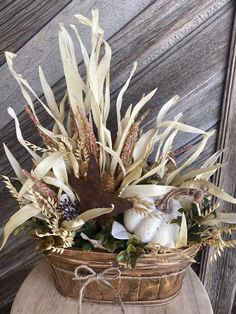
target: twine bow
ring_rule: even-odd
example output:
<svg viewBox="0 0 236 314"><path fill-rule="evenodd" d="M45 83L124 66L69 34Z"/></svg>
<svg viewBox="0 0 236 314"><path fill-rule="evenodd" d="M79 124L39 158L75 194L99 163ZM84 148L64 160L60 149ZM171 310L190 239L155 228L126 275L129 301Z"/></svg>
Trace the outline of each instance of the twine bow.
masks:
<svg viewBox="0 0 236 314"><path fill-rule="evenodd" d="M81 265L76 268L74 273L75 277L71 280L83 280L85 281L80 290L79 301L79 307L78 314L82 314L82 305L84 289L92 282L99 282L113 290L117 296L121 309L122 313L125 314L125 311L123 303L121 298L117 290L108 280L115 279L119 279L121 276L121 271L117 268L109 268L99 273L97 273L91 268L86 265ZM81 271L86 271L90 274L84 274L79 271L83 270Z"/></svg>

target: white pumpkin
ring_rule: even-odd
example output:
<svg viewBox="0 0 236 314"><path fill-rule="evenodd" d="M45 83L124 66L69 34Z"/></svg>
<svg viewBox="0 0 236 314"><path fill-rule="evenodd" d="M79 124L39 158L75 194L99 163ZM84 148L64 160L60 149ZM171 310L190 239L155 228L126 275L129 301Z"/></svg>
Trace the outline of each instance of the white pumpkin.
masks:
<svg viewBox="0 0 236 314"><path fill-rule="evenodd" d="M170 248L175 248L176 246L177 241L179 237L180 227L178 224L173 224L166 222L164 222L156 232L151 242L153 243L157 243L163 246Z"/></svg>
<svg viewBox="0 0 236 314"><path fill-rule="evenodd" d="M124 212L124 224L126 228L129 232L133 233L135 229L140 223L144 218L145 216L145 214L141 212L136 211L132 209L130 209Z"/></svg>
<svg viewBox="0 0 236 314"><path fill-rule="evenodd" d="M131 209L124 212L124 224L126 228L128 231L133 233L135 229L145 217L146 215L145 211L146 212L148 212L152 213L155 209L156 210L155 206L153 202L153 200L154 199L146 197L148 198L142 198L142 201L149 203L149 207L146 206L142 204L138 204L138 207L144 209L144 212L133 210L135 209Z"/></svg>
<svg viewBox="0 0 236 314"><path fill-rule="evenodd" d="M153 237L156 233L158 229L161 225L163 221L163 217L160 215L156 213L152 213L146 217L138 224L134 230L134 233L141 242L147 243L152 241Z"/></svg>
<svg viewBox="0 0 236 314"><path fill-rule="evenodd" d="M169 214L164 213L160 211L155 208L151 207L151 209L145 208L146 213L140 212L133 209L127 210L124 214L124 224L126 228L129 232L134 233L141 242L147 243L151 242L156 243L169 248L173 248L177 247L177 243L179 239L180 233L180 226L177 224L172 224L171 221L181 215L178 210L183 207L179 200L172 199L172 207L173 211Z"/></svg>

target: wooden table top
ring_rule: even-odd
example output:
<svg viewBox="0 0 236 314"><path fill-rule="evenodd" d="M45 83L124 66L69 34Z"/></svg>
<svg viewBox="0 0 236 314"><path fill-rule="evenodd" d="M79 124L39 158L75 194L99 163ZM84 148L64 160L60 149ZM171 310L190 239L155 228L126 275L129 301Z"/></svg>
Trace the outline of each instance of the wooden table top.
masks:
<svg viewBox="0 0 236 314"><path fill-rule="evenodd" d="M16 296L10 314L77 314L78 312L78 302L67 299L60 295L54 286L53 277L50 267L45 261L41 261L30 273L23 283ZM208 297L204 287L199 279L193 270L189 270L186 275L181 292L177 298L167 305L149 306L125 306L126 314L152 314L156 313L161 314L213 314L212 308ZM91 304L83 302L82 311L83 314L120 314L121 310L119 306L95 304Z"/></svg>

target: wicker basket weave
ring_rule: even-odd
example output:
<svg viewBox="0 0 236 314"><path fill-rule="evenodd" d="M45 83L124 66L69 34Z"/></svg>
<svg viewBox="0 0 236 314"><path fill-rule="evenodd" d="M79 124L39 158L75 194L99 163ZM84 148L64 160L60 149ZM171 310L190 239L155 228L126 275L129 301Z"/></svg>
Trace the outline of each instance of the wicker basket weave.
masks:
<svg viewBox="0 0 236 314"><path fill-rule="evenodd" d="M113 279L107 279L116 290L125 304L160 304L167 303L177 296L181 288L183 278L187 269L192 264L188 257L194 258L199 248L198 246L191 246L185 250L182 256L177 255L173 253L161 254L156 256L148 254L138 260L137 264L134 270L129 270L116 263L115 254L100 252L85 252L73 249L66 249L62 255L53 253L49 254L46 258L52 267L54 275L56 288L62 295L69 298L78 300L80 296L80 291L84 280L73 280L76 267L85 265L92 269L97 275L107 269L113 268L114 270L118 265L121 272L121 277ZM117 296L114 291L105 285L99 280L93 280L84 290L83 299L91 302L104 303L117 303Z"/></svg>

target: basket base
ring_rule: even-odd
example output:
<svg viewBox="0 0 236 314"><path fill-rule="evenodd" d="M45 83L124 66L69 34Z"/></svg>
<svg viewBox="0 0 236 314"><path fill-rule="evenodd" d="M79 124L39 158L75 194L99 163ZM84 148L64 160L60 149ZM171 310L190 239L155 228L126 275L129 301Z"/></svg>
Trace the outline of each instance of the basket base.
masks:
<svg viewBox="0 0 236 314"><path fill-rule="evenodd" d="M135 305L149 306L164 305L169 303L173 301L180 293L182 286L177 292L168 298L162 299L153 300L145 301L128 301L122 300L123 304L132 306ZM106 304L119 305L118 301L102 300L95 300L83 298L83 302L99 304ZM56 283L55 281L55 285L58 292L65 298L73 301L77 301L78 299L73 298L72 296L66 295L64 293Z"/></svg>

